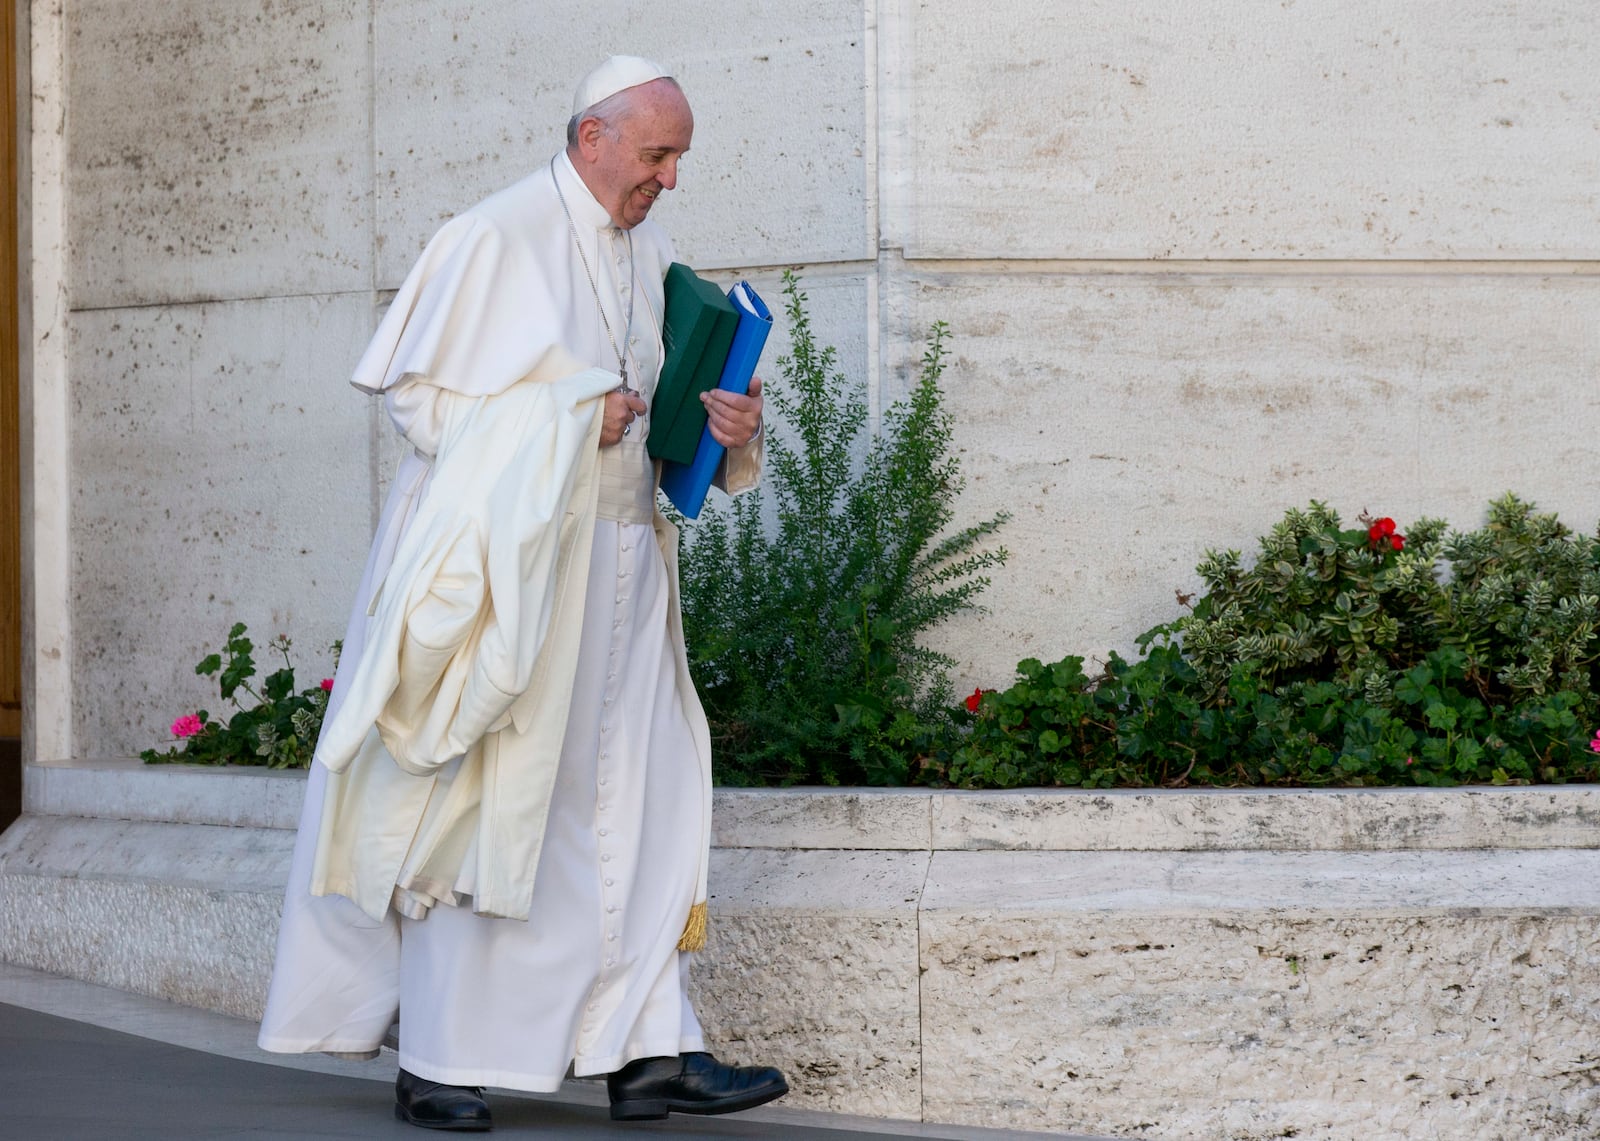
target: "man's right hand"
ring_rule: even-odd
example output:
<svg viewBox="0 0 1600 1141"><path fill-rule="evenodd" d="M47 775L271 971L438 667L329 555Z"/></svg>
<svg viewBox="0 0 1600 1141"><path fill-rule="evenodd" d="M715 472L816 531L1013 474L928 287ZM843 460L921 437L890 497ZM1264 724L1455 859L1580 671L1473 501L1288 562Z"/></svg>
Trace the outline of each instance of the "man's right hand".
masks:
<svg viewBox="0 0 1600 1141"><path fill-rule="evenodd" d="M601 447L613 446L620 442L626 433L630 431L633 421L648 410L648 405L636 392L615 390L606 394L600 443Z"/></svg>

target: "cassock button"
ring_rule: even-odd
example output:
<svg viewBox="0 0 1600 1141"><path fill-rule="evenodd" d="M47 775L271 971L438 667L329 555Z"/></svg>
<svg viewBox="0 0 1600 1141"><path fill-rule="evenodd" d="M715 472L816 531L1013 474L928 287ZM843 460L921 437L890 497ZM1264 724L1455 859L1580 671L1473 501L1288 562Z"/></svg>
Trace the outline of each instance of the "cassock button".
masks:
<svg viewBox="0 0 1600 1141"><path fill-rule="evenodd" d="M617 909L616 905L611 905L606 908L608 913L616 913Z"/></svg>
<svg viewBox="0 0 1600 1141"><path fill-rule="evenodd" d="M602 837L605 837L609 835L609 831L603 828L599 830L598 835Z"/></svg>
<svg viewBox="0 0 1600 1141"><path fill-rule="evenodd" d="M613 958L606 960L605 964L607 967L611 967L615 966L616 960Z"/></svg>
<svg viewBox="0 0 1600 1141"><path fill-rule="evenodd" d="M614 885L614 880L610 878L606 878L604 881L605 886L610 887Z"/></svg>
<svg viewBox="0 0 1600 1141"><path fill-rule="evenodd" d="M605 854L601 856L602 863L610 863L612 858L610 854Z"/></svg>

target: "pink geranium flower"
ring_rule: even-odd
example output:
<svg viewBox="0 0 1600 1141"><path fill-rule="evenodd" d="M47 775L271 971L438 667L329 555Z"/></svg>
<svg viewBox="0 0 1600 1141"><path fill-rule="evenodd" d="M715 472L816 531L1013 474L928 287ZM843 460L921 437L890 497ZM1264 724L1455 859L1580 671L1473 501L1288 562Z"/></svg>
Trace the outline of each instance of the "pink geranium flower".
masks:
<svg viewBox="0 0 1600 1141"><path fill-rule="evenodd" d="M321 680L320 685L321 689L325 691L331 691L334 686L334 679L330 678L325 678Z"/></svg>
<svg viewBox="0 0 1600 1141"><path fill-rule="evenodd" d="M1594 738L1590 743L1590 748L1595 752L1600 753L1600 730L1597 730Z"/></svg>
<svg viewBox="0 0 1600 1141"><path fill-rule="evenodd" d="M198 716L194 714L189 714L178 717L171 725L171 732L174 737L185 738L195 735L201 732L203 725Z"/></svg>

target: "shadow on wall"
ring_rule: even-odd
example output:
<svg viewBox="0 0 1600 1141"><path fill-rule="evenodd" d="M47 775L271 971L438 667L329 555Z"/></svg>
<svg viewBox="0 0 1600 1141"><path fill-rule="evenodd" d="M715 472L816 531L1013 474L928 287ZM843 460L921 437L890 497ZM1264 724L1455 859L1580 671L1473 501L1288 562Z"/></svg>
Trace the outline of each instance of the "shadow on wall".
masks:
<svg viewBox="0 0 1600 1141"><path fill-rule="evenodd" d="M20 740L15 738L0 739L0 832L8 827L21 813L21 757Z"/></svg>

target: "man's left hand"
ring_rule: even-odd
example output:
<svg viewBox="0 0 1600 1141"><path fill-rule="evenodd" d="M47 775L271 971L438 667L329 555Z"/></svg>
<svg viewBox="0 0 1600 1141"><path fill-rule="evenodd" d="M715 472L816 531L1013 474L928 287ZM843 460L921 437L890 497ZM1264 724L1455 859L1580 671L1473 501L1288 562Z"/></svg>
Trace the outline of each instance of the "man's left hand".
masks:
<svg viewBox="0 0 1600 1141"><path fill-rule="evenodd" d="M732 448L744 446L754 441L761 427L764 403L761 395L762 383L759 377L752 377L747 396L719 389L712 389L702 394L701 399L708 413L708 421L713 438L725 447Z"/></svg>

